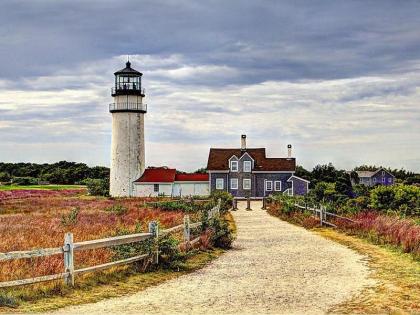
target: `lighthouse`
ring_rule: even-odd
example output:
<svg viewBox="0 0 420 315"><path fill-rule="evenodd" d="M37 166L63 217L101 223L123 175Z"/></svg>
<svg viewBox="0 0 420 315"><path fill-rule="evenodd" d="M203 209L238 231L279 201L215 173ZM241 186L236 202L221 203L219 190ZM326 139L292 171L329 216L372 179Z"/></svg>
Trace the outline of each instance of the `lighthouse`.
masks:
<svg viewBox="0 0 420 315"><path fill-rule="evenodd" d="M125 68L114 73L115 77L115 82L114 87L110 90L114 101L109 106L109 110L112 116L112 133L111 156L110 189L110 195L114 197L130 197L134 195L134 186L133 182L143 174L145 167L144 119L147 109L147 105L142 102L146 92L142 88L141 81L142 73L132 68L130 62L128 61Z"/></svg>

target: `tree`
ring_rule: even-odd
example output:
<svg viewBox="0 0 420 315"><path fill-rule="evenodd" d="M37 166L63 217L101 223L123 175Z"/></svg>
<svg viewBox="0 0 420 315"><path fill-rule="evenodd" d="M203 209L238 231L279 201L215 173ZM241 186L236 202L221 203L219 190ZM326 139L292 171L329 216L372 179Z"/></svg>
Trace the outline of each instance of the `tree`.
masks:
<svg viewBox="0 0 420 315"><path fill-rule="evenodd" d="M307 170L303 167L297 164L295 174L298 177L300 177L309 181L313 180L312 179L312 175L311 172Z"/></svg>
<svg viewBox="0 0 420 315"><path fill-rule="evenodd" d="M0 182L10 182L11 178L10 174L6 172L0 172Z"/></svg>
<svg viewBox="0 0 420 315"><path fill-rule="evenodd" d="M208 168L205 167L197 169L194 173L197 174L205 174L207 173L207 169Z"/></svg>

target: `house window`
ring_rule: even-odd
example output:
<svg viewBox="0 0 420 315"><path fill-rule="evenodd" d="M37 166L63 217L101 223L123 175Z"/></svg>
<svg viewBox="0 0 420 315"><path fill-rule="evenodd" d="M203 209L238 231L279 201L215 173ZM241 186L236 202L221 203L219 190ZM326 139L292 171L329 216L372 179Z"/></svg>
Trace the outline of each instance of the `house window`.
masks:
<svg viewBox="0 0 420 315"><path fill-rule="evenodd" d="M385 171L382 171L382 176L385 176Z"/></svg>
<svg viewBox="0 0 420 315"><path fill-rule="evenodd" d="M243 171L246 172L251 172L252 165L251 161L244 161L243 166Z"/></svg>
<svg viewBox="0 0 420 315"><path fill-rule="evenodd" d="M238 161L231 161L231 165L230 168L232 172L237 172L238 170Z"/></svg>
<svg viewBox="0 0 420 315"><path fill-rule="evenodd" d="M250 190L251 188L251 179L243 179L243 189L246 190Z"/></svg>
<svg viewBox="0 0 420 315"><path fill-rule="evenodd" d="M217 178L216 181L216 189L220 190L224 189L224 179L222 178Z"/></svg>
<svg viewBox="0 0 420 315"><path fill-rule="evenodd" d="M373 178L373 182L376 183L377 179L376 181L376 178Z"/></svg>
<svg viewBox="0 0 420 315"><path fill-rule="evenodd" d="M159 184L154 184L154 192L160 193L159 192Z"/></svg>
<svg viewBox="0 0 420 315"><path fill-rule="evenodd" d="M233 190L237 190L238 188L238 179L236 178L232 178L230 181L230 188Z"/></svg>
<svg viewBox="0 0 420 315"><path fill-rule="evenodd" d="M273 189L273 182L271 181L266 181L265 184L265 190L268 191L272 191Z"/></svg>
<svg viewBox="0 0 420 315"><path fill-rule="evenodd" d="M392 183L392 178L388 178L388 183Z"/></svg>
<svg viewBox="0 0 420 315"><path fill-rule="evenodd" d="M386 178L382 178L382 183L385 183L386 182Z"/></svg>
<svg viewBox="0 0 420 315"><path fill-rule="evenodd" d="M274 190L277 191L281 191L281 181L275 181L274 184Z"/></svg>

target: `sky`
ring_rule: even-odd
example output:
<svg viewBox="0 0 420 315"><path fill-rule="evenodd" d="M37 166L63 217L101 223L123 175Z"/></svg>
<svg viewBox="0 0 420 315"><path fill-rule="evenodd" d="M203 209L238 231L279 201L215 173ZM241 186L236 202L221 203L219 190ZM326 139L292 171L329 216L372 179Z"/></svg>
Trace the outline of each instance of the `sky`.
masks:
<svg viewBox="0 0 420 315"><path fill-rule="evenodd" d="M123 68L129 54L132 67L142 72L148 107L145 121L146 165L166 165L190 172L206 165L210 147L240 147L240 134L247 134L248 147L266 147L269 157L282 157L287 155L287 144L291 144L298 164L310 169L315 165L331 162L340 169L350 169L363 163L420 171L420 1L352 1L348 0L274 1L198 1L170 0L135 1L121 0L109 1L1 0L0 8L0 162L51 162L66 160L106 166L110 165L111 115L108 111L115 71Z"/></svg>

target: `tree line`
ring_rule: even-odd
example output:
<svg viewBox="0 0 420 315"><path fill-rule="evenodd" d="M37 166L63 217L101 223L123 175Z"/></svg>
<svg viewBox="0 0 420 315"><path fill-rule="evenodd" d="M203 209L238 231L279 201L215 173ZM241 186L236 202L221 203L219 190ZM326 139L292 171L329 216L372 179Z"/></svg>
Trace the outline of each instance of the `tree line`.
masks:
<svg viewBox="0 0 420 315"><path fill-rule="evenodd" d="M46 163L42 164L30 163L4 163L0 162L0 182L10 182L20 184L37 184L40 182L48 182L54 184L83 184L86 180L91 178L98 179L108 179L110 171L108 167L98 166L90 167L83 163L62 161L50 164Z"/></svg>

